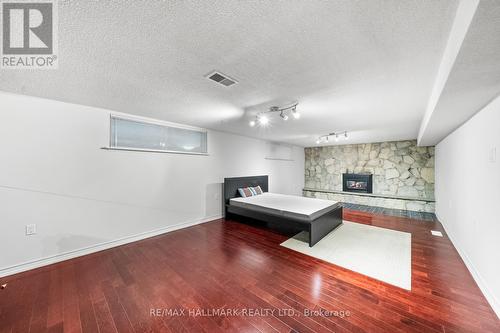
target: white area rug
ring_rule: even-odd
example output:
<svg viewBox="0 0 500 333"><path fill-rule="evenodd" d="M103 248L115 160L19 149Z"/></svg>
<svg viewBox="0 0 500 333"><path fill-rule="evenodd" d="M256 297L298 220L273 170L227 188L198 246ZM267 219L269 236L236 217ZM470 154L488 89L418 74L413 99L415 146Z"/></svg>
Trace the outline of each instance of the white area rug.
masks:
<svg viewBox="0 0 500 333"><path fill-rule="evenodd" d="M282 246L331 263L405 289L411 290L411 234L352 222L343 221L343 224L323 238L319 243L310 248L307 241L308 233L302 232L282 243Z"/></svg>

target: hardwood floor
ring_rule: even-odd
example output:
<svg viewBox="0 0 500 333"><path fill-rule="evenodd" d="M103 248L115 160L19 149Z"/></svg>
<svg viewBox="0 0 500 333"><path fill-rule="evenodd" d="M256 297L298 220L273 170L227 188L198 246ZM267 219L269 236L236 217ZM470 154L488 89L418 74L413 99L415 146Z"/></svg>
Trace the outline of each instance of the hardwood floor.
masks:
<svg viewBox="0 0 500 333"><path fill-rule="evenodd" d="M412 292L407 291L278 246L289 236L264 228L230 221L215 221L5 278L0 278L1 283L8 283L7 289L0 290L0 332L220 332L224 331L243 332L450 332L500 332L500 324L449 240L431 236L430 229L444 231L438 223L345 210L344 219L412 233ZM222 309L220 315L189 313L189 309ZM228 313L233 309L247 309L261 313ZM305 310L323 311L323 315L304 315ZM164 313L166 309L177 310L177 315ZM159 310L156 316L150 313Z"/></svg>

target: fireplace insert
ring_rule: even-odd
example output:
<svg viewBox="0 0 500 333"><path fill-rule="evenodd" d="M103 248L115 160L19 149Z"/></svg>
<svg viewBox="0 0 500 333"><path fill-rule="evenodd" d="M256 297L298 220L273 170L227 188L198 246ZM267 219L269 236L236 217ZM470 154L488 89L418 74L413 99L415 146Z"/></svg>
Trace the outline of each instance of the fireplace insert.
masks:
<svg viewBox="0 0 500 333"><path fill-rule="evenodd" d="M369 193L373 193L372 184L372 174L365 174L343 173L343 191L348 192Z"/></svg>

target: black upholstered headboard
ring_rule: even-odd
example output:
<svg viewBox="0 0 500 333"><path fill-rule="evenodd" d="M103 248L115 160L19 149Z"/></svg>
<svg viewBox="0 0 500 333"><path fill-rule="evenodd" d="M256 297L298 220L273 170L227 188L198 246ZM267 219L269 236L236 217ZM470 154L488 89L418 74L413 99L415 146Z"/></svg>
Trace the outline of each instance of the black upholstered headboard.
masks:
<svg viewBox="0 0 500 333"><path fill-rule="evenodd" d="M262 176L239 177L227 178L224 179L224 199L226 204L228 204L231 198L239 197L238 188L247 187L251 187L260 186L263 192L268 192L268 178L267 174Z"/></svg>

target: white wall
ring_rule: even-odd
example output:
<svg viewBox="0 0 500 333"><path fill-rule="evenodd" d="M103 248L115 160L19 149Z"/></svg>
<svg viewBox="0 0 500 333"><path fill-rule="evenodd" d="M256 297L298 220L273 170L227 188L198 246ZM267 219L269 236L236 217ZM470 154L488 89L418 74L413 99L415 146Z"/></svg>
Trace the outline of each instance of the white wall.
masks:
<svg viewBox="0 0 500 333"><path fill-rule="evenodd" d="M0 276L6 275L66 258L72 257L199 222L217 218L222 215L222 183L224 177L268 174L270 178L270 190L274 192L301 195L304 177L304 150L293 146L293 161L277 161L265 159L266 141L213 131L209 131L209 156L203 156L102 150L109 142L109 111L95 108L17 95L0 93ZM25 236L25 224L37 223L37 235Z"/></svg>
<svg viewBox="0 0 500 333"><path fill-rule="evenodd" d="M436 211L438 218L443 224L454 245L460 253L481 289L496 312L500 317L500 213L500 98L497 98L472 118L436 146L435 177L436 175L435 193L437 202Z"/></svg>

